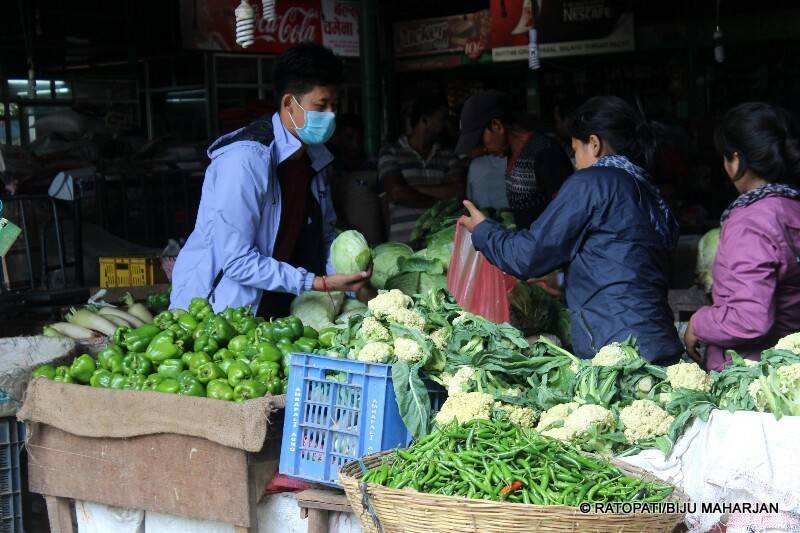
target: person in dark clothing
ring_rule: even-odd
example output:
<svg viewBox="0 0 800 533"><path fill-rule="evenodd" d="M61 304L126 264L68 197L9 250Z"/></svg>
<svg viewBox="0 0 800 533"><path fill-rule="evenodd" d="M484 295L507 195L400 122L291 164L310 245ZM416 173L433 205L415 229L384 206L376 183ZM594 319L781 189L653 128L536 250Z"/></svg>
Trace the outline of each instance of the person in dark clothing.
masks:
<svg viewBox="0 0 800 533"><path fill-rule="evenodd" d="M501 93L492 91L474 95L465 102L461 117L461 134L455 152L464 155L473 153L476 147L483 145L485 154L492 154L508 158L505 184L508 202L518 228L526 228L538 218L555 196L566 178L572 173L573 167L568 157L555 140L540 129L536 117L513 112L508 98Z"/></svg>
<svg viewBox="0 0 800 533"><path fill-rule="evenodd" d="M489 220L468 201L464 203L470 214L461 221L472 234L472 243L492 264L522 279L537 277L560 268L566 269L566 299L568 304L574 353L583 358L590 358L605 345L631 337L637 339L642 356L661 365L675 362L683 352L668 302L670 256L677 243L679 225L645 170L651 166L656 148L654 129L635 109L619 98L605 96L590 99L577 109L569 125L578 170L565 182L556 198L529 228L514 232L505 230L499 223Z"/></svg>

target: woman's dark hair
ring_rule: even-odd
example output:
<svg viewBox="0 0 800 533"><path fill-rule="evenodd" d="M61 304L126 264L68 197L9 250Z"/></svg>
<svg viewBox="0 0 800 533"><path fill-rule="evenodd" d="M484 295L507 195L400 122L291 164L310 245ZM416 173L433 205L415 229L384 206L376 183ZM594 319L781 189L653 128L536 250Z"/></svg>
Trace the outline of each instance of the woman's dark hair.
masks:
<svg viewBox="0 0 800 533"><path fill-rule="evenodd" d="M285 94L304 95L311 91L317 86L337 86L343 82L343 63L331 50L321 45L310 42L305 42L289 49L280 55L275 62L273 77L274 81L276 106L280 109L280 100Z"/></svg>
<svg viewBox="0 0 800 533"><path fill-rule="evenodd" d="M749 171L769 182L796 182L800 176L800 132L791 114L783 108L760 102L750 102L738 105L725 113L714 132L714 142L719 153L729 160L736 154L739 158L738 177Z"/></svg>
<svg viewBox="0 0 800 533"><path fill-rule="evenodd" d="M570 135L584 143L588 142L591 135L596 135L617 154L624 156L634 163L646 169L652 168L658 148L656 126L646 120L643 115L632 106L617 96L597 96L589 99L577 108L568 122L567 128Z"/></svg>

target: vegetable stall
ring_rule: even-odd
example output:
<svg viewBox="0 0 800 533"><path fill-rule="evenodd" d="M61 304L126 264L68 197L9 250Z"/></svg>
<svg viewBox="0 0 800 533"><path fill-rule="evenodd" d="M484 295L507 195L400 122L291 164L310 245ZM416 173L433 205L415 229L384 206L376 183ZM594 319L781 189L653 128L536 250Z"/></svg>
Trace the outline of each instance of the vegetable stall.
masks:
<svg viewBox="0 0 800 533"><path fill-rule="evenodd" d="M18 416L33 430L29 440L31 488L48 496L51 518L58 521L65 497L225 523L257 531L255 509L265 483L277 472L300 480L343 489L365 531L455 531L505 531L512 527L577 527L582 531L670 531L685 519L691 528L709 521L684 505L708 493L679 464L695 438L726 416L776 422L800 416L796 394L800 387L800 333L782 339L757 362L733 354L733 364L720 372L705 373L696 363L682 362L666 367L651 364L640 355L634 338L601 347L592 359L579 359L569 351L569 322L561 302L536 286L518 282L509 293L511 323L497 324L462 308L445 288L458 208L441 203L419 222L412 245L390 242L371 249L357 232L344 232L332 243L333 259L343 271L361 271L372 261L378 294L364 305L344 294L308 291L293 299L290 316L270 320L254 317L249 308L229 308L215 313L207 299L194 298L186 310L170 309L164 295L152 295L143 305L127 297L118 306L97 302L71 309L63 321L44 327L44 335L78 342L74 357L33 367L27 397ZM602 506L622 503L633 505L668 504L649 513L630 514ZM214 481L179 454L200 449ZM98 466L98 454L135 457L118 468ZM152 459L147 449L170 447L167 457ZM151 484L165 467L169 473L162 487ZM137 479L132 490L117 490L128 479ZM581 503L608 512L582 512ZM85 458L64 460L83 449ZM780 466L786 455L770 457Z"/></svg>

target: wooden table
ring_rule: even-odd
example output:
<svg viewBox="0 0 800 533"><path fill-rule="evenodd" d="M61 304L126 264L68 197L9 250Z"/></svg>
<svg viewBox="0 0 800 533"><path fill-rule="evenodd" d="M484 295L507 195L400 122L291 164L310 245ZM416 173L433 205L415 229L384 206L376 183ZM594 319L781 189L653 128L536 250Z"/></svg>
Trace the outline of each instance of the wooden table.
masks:
<svg viewBox="0 0 800 533"><path fill-rule="evenodd" d="M308 518L308 533L328 533L329 512L351 513L352 511L343 492L330 489L322 489L314 488L297 493L296 497L302 518Z"/></svg>

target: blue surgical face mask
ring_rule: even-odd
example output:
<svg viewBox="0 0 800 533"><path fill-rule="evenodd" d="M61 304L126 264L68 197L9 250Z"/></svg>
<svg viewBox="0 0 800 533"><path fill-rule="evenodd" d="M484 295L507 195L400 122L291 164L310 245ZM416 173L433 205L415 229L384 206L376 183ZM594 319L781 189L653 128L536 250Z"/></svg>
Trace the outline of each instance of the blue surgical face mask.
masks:
<svg viewBox="0 0 800 533"><path fill-rule="evenodd" d="M293 100L304 112L304 125L298 128L291 114L289 114L290 119L295 127L295 130L300 140L304 143L310 145L322 144L328 141L334 133L336 125L335 118L335 113L331 112L310 111L303 108L293 96Z"/></svg>

